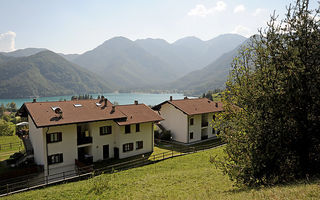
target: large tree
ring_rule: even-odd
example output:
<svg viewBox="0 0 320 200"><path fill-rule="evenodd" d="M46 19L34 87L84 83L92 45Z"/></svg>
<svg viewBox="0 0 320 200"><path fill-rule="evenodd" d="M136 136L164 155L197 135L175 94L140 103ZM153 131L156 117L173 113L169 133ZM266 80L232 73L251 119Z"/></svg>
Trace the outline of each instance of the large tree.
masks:
<svg viewBox="0 0 320 200"><path fill-rule="evenodd" d="M227 111L220 115L216 123L217 128L224 130L221 136L227 142L225 159L220 164L225 173L239 184L252 186L264 184L273 184L287 182L299 178L308 177L319 173L320 165L320 49L319 8L315 10L309 9L309 0L297 0L295 4L289 6L285 19L280 20L274 14L271 18L266 29L260 31L260 35L255 35L247 45L239 52L239 56L234 59L229 79L226 84L226 89L223 96L223 102Z"/></svg>

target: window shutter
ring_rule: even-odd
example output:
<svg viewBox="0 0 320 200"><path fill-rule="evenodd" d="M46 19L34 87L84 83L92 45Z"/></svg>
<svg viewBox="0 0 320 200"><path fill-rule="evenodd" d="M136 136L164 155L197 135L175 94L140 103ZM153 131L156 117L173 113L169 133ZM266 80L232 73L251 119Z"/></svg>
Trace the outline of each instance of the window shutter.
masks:
<svg viewBox="0 0 320 200"><path fill-rule="evenodd" d="M133 150L133 143L131 143L129 144L130 150Z"/></svg>
<svg viewBox="0 0 320 200"><path fill-rule="evenodd" d="M50 143L51 142L50 138L50 134L48 134L46 135L47 143Z"/></svg>
<svg viewBox="0 0 320 200"><path fill-rule="evenodd" d="M104 134L103 133L103 127L100 127L100 135Z"/></svg>
<svg viewBox="0 0 320 200"><path fill-rule="evenodd" d="M62 132L59 132L58 135L58 141L62 141Z"/></svg>
<svg viewBox="0 0 320 200"><path fill-rule="evenodd" d="M60 162L63 162L63 154L60 154Z"/></svg>
<svg viewBox="0 0 320 200"><path fill-rule="evenodd" d="M126 152L125 145L124 143L123 146L123 152Z"/></svg>

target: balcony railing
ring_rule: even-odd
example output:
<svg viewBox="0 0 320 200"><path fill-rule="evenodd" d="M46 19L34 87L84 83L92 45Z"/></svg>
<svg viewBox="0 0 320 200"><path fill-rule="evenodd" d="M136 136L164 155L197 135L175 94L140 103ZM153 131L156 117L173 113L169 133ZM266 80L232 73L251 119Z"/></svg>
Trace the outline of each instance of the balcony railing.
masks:
<svg viewBox="0 0 320 200"><path fill-rule="evenodd" d="M77 145L89 144L92 143L92 137L88 136L90 137L78 137L77 141Z"/></svg>
<svg viewBox="0 0 320 200"><path fill-rule="evenodd" d="M201 125L201 127L207 127L208 126L208 122L202 122Z"/></svg>

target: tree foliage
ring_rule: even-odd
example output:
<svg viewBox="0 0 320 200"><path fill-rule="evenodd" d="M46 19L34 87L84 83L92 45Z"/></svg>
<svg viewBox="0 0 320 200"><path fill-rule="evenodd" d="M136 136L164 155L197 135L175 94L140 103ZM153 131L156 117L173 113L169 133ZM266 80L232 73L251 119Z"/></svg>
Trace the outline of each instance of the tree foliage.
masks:
<svg viewBox="0 0 320 200"><path fill-rule="evenodd" d="M223 99L226 111L220 115L216 121L216 127L223 131L222 138L227 141L226 156L219 165L228 176L237 183L252 186L282 183L318 174L320 167L320 49L319 8L315 10L309 9L309 0L297 0L294 6L290 5L286 16L284 20L279 21L275 14L271 17L267 28L255 36L251 40L240 52L233 62L229 80L227 81Z"/></svg>

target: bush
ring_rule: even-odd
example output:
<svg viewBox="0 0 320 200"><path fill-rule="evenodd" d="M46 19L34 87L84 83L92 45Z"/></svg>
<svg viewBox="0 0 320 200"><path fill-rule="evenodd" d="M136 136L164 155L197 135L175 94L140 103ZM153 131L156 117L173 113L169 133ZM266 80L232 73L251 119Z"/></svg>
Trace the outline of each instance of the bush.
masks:
<svg viewBox="0 0 320 200"><path fill-rule="evenodd" d="M5 120L0 120L0 136L10 136L14 135L15 129L15 125L13 123L4 121Z"/></svg>

